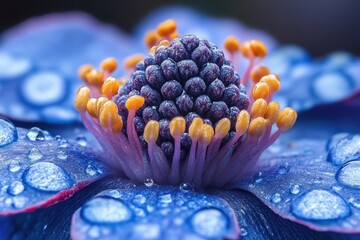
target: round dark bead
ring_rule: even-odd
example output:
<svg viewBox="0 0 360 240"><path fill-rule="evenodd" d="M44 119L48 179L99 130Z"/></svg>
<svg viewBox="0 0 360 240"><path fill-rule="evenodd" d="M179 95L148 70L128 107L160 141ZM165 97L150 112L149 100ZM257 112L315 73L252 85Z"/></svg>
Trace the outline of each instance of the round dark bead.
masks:
<svg viewBox="0 0 360 240"><path fill-rule="evenodd" d="M159 121L159 135L161 136L163 140L172 140L172 135L171 137L169 127L170 121L168 119L164 118Z"/></svg>
<svg viewBox="0 0 360 240"><path fill-rule="evenodd" d="M146 57L145 57L143 61L144 61L144 64L145 70L148 66L152 65L156 64L155 63L154 55L150 54Z"/></svg>
<svg viewBox="0 0 360 240"><path fill-rule="evenodd" d="M143 110L143 111L142 115L143 119L145 122L146 123L151 120L159 121L160 117L159 118L159 114L155 106L149 106L147 107Z"/></svg>
<svg viewBox="0 0 360 240"><path fill-rule="evenodd" d="M171 81L164 82L166 83L161 87L161 92L164 98L164 99L173 100L181 95L183 91L181 84L175 80L171 80Z"/></svg>
<svg viewBox="0 0 360 240"><path fill-rule="evenodd" d="M179 79L179 75L177 65L175 61L171 59L165 59L161 64L161 68L164 75L167 80Z"/></svg>
<svg viewBox="0 0 360 240"><path fill-rule="evenodd" d="M186 59L190 58L189 57L188 53L184 46L180 41L175 39L171 42L169 47L168 50L169 57L170 57L177 62Z"/></svg>
<svg viewBox="0 0 360 240"><path fill-rule="evenodd" d="M236 85L236 86L240 86L241 80L241 79L238 73L236 72L235 71L232 81L232 83Z"/></svg>
<svg viewBox="0 0 360 240"><path fill-rule="evenodd" d="M230 107L229 109L229 113L228 118L230 119L231 125L231 129L234 129L236 124L238 113L239 115L240 110L236 107Z"/></svg>
<svg viewBox="0 0 360 240"><path fill-rule="evenodd" d="M218 79L216 79L209 85L207 90L207 94L210 98L210 99L214 101L219 100L220 100L222 96L225 89L225 85Z"/></svg>
<svg viewBox="0 0 360 240"><path fill-rule="evenodd" d="M150 86L158 90L160 90L161 86L165 83L165 79L159 66L157 65L151 65L147 67L145 73L146 79Z"/></svg>
<svg viewBox="0 0 360 240"><path fill-rule="evenodd" d="M145 124L142 118L138 116L135 116L134 119L134 123L135 129L138 135L139 135L143 134L145 126Z"/></svg>
<svg viewBox="0 0 360 240"><path fill-rule="evenodd" d="M234 71L233 67L227 65L223 65L220 70L220 74L219 78L224 84L226 86L232 82L232 79L234 75Z"/></svg>
<svg viewBox="0 0 360 240"><path fill-rule="evenodd" d="M198 68L195 62L191 60L183 60L177 63L177 64L180 77L183 82L184 82L191 78L192 77L196 76L198 73Z"/></svg>
<svg viewBox="0 0 360 240"><path fill-rule="evenodd" d="M141 117L142 117L142 114L145 108L149 106L148 105L147 103L144 103L142 107L139 108L136 112L137 115Z"/></svg>
<svg viewBox="0 0 360 240"><path fill-rule="evenodd" d="M154 89L149 86L150 85L146 85L142 87L140 91L141 97L142 95L145 99L145 102L149 105L158 105L161 103L162 99L162 98L159 92L158 92Z"/></svg>
<svg viewBox="0 0 360 240"><path fill-rule="evenodd" d="M204 93L206 89L206 85L204 81L199 77L194 77L185 82L185 86L184 88L186 92L190 95L194 97L198 96Z"/></svg>
<svg viewBox="0 0 360 240"><path fill-rule="evenodd" d="M181 148L187 150L185 149L189 149L191 146L192 141L190 135L187 133L183 133L181 137Z"/></svg>
<svg viewBox="0 0 360 240"><path fill-rule="evenodd" d="M205 124L209 124L207 125L213 126L212 121L211 120L206 118L206 119L203 120L204 125Z"/></svg>
<svg viewBox="0 0 360 240"><path fill-rule="evenodd" d="M213 102L209 111L207 112L207 116L212 122L216 122L221 119L225 117L228 113L228 108L225 102L221 101L217 101L219 102Z"/></svg>
<svg viewBox="0 0 360 240"><path fill-rule="evenodd" d="M134 91L134 88L133 83L131 79L128 79L124 85L124 87L123 85L120 89L119 87L118 94L122 95L126 95L130 93L133 89Z"/></svg>
<svg viewBox="0 0 360 240"><path fill-rule="evenodd" d="M128 98L128 96L126 95L117 95L113 97L113 100L116 104L118 108L118 113L123 117L126 119L128 112L127 108L126 108L125 104Z"/></svg>
<svg viewBox="0 0 360 240"><path fill-rule="evenodd" d="M144 60L142 60L138 62L135 67L135 70L145 71L145 67Z"/></svg>
<svg viewBox="0 0 360 240"><path fill-rule="evenodd" d="M200 95L199 98L198 96L194 102L194 111L201 116L203 116L207 113L206 112L210 110L212 104L210 98L206 95Z"/></svg>
<svg viewBox="0 0 360 240"><path fill-rule="evenodd" d="M173 158L174 151L174 147L173 143L169 142L165 142L161 143L161 148L165 155L169 160Z"/></svg>
<svg viewBox="0 0 360 240"><path fill-rule="evenodd" d="M193 102L190 96L183 92L183 94L179 96L176 100L176 105L180 112L184 114L190 112L193 108Z"/></svg>
<svg viewBox="0 0 360 240"><path fill-rule="evenodd" d="M211 55L211 51L210 50L206 45L200 44L199 45L197 48L195 48L191 55L191 59L195 61L195 63L199 66L201 66L205 64L209 61Z"/></svg>
<svg viewBox="0 0 360 240"><path fill-rule="evenodd" d="M246 94L246 89L244 85L240 84L239 87L240 92L244 94Z"/></svg>
<svg viewBox="0 0 360 240"><path fill-rule="evenodd" d="M162 102L159 107L159 112L163 117L171 119L175 117L180 115L178 109L176 107L175 103L172 101L166 100Z"/></svg>
<svg viewBox="0 0 360 240"><path fill-rule="evenodd" d="M223 65L225 65L233 67L233 65L230 59L229 59L225 57L224 60Z"/></svg>
<svg viewBox="0 0 360 240"><path fill-rule="evenodd" d="M212 63L207 63L207 64L203 66L202 70L200 72L200 76L204 81L204 82L208 85L218 77L220 73L220 69L219 68L216 64Z"/></svg>
<svg viewBox="0 0 360 240"><path fill-rule="evenodd" d="M236 104L240 99L240 90L237 86L233 84L229 84L228 87L226 87L222 97L222 101L223 101L229 105L230 106L232 106Z"/></svg>
<svg viewBox="0 0 360 240"><path fill-rule="evenodd" d="M248 108L249 104L249 99L247 95L242 93L240 93L240 97L238 101L235 104L235 106L241 110L246 109Z"/></svg>
<svg viewBox="0 0 360 240"><path fill-rule="evenodd" d="M192 35L184 35L186 36L182 37L181 41L183 45L184 45L186 49L189 53L193 51L197 46L198 48L199 43L199 39L196 36Z"/></svg>
<svg viewBox="0 0 360 240"><path fill-rule="evenodd" d="M133 90L128 94L128 98L129 97L136 95L140 95L140 92L137 90Z"/></svg>
<svg viewBox="0 0 360 240"><path fill-rule="evenodd" d="M160 48L157 48L154 55L155 61L155 63L159 65L165 60L168 58L168 52L167 48L163 47L158 47Z"/></svg>
<svg viewBox="0 0 360 240"><path fill-rule="evenodd" d="M186 128L188 129L194 118L199 117L200 117L199 115L194 112L190 112L185 116L186 124Z"/></svg>
<svg viewBox="0 0 360 240"><path fill-rule="evenodd" d="M217 64L219 67L223 65L224 63L225 57L223 51L217 48L214 48L212 51L211 58L210 56L209 62Z"/></svg>
<svg viewBox="0 0 360 240"><path fill-rule="evenodd" d="M203 45L209 48L211 48L211 45L208 40L202 37L197 38L199 39L199 45Z"/></svg>
<svg viewBox="0 0 360 240"><path fill-rule="evenodd" d="M134 87L136 90L140 90L141 88L142 87L147 84L146 80L145 73L144 71L137 70L131 74L132 84L133 82Z"/></svg>

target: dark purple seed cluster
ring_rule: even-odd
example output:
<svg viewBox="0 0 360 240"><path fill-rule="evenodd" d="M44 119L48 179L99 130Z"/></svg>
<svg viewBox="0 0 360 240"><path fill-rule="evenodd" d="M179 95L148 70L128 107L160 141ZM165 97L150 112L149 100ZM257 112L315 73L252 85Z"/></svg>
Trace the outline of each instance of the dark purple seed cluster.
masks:
<svg viewBox="0 0 360 240"><path fill-rule="evenodd" d="M172 118L182 115L186 118L187 129L194 118L201 117L207 123L215 127L217 122L222 118L227 117L231 120L231 131L224 141L234 134L237 114L243 109L247 109L249 102L244 86L240 84L240 75L235 72L231 62L225 58L223 51L205 39L190 34L171 42L169 47L159 47L154 54L148 55L143 61L139 62L127 82L113 99L118 105L120 114L126 119L127 113L125 103L128 97L139 94L145 98L145 105L138 110L135 119L136 130L140 137L143 133L146 123L150 120L159 121L160 129L158 143L161 148L168 157L172 156L174 149L174 143L169 131L169 124ZM185 132L181 139L182 150L188 150L191 145L191 137Z"/></svg>

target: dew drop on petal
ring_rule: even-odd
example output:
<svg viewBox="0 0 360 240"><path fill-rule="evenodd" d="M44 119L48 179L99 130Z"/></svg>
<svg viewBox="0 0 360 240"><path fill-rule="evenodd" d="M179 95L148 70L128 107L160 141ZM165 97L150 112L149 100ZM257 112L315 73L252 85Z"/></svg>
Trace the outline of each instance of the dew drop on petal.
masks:
<svg viewBox="0 0 360 240"><path fill-rule="evenodd" d="M171 194L164 194L166 195L161 195L159 198L159 202L163 204L168 204L172 202L172 198Z"/></svg>
<svg viewBox="0 0 360 240"><path fill-rule="evenodd" d="M336 175L336 178L338 182L348 187L360 189L360 160L355 160L357 161L351 161L346 163L340 168L339 169Z"/></svg>
<svg viewBox="0 0 360 240"><path fill-rule="evenodd" d="M60 139L59 146L63 148L69 147L67 146L69 145L67 140L66 139L62 139L61 141Z"/></svg>
<svg viewBox="0 0 360 240"><path fill-rule="evenodd" d="M348 200L349 203L354 207L358 209L360 209L360 198L358 198L350 197Z"/></svg>
<svg viewBox="0 0 360 240"><path fill-rule="evenodd" d="M9 171L15 173L13 172L18 172L21 168L21 166L19 162L15 160L14 160L10 162L8 166L8 169Z"/></svg>
<svg viewBox="0 0 360 240"><path fill-rule="evenodd" d="M186 192L193 191L193 185L190 183L181 183L179 187L179 188L182 192Z"/></svg>
<svg viewBox="0 0 360 240"><path fill-rule="evenodd" d="M291 185L289 190L291 194L294 194L295 195L300 193L300 185L296 184L292 184L294 185Z"/></svg>
<svg viewBox="0 0 360 240"><path fill-rule="evenodd" d="M289 166L282 165L284 166L280 166L278 169L278 174L282 175L288 173L290 170Z"/></svg>
<svg viewBox="0 0 360 240"><path fill-rule="evenodd" d="M0 147L7 145L16 141L17 141L18 137L17 131L15 126L10 122L4 119L0 118Z"/></svg>
<svg viewBox="0 0 360 240"><path fill-rule="evenodd" d="M272 195L270 199L271 202L275 204L276 204L282 201L281 195L278 193L276 193Z"/></svg>
<svg viewBox="0 0 360 240"><path fill-rule="evenodd" d="M85 136L78 136L76 139L76 141L79 145L83 147L87 146L87 140Z"/></svg>
<svg viewBox="0 0 360 240"><path fill-rule="evenodd" d="M346 217L350 215L351 211L349 206L340 196L335 193L329 191L320 189L316 189L305 193L301 195L294 200L292 204L291 210L294 215L300 218L310 220L332 220Z"/></svg>
<svg viewBox="0 0 360 240"><path fill-rule="evenodd" d="M15 208L19 209L25 207L27 203L30 200L26 197L22 196L15 196L12 200L12 206Z"/></svg>
<svg viewBox="0 0 360 240"><path fill-rule="evenodd" d="M203 208L196 212L191 218L190 224L194 231L196 233L202 237L207 238L218 238L222 236L224 232L228 231L229 225L229 220L227 216L219 209L215 208Z"/></svg>
<svg viewBox="0 0 360 240"><path fill-rule="evenodd" d="M67 160L68 157L65 151L59 151L57 154L57 158L63 160Z"/></svg>
<svg viewBox="0 0 360 240"><path fill-rule="evenodd" d="M98 168L95 166L91 164L89 164L86 168L86 170L85 170L87 174L91 176L95 176L98 172Z"/></svg>
<svg viewBox="0 0 360 240"><path fill-rule="evenodd" d="M133 202L134 204L138 205L142 205L146 203L146 198L145 196L141 194L138 194L134 197Z"/></svg>
<svg viewBox="0 0 360 240"><path fill-rule="evenodd" d="M45 136L44 132L40 129L36 127L32 127L34 128L29 129L26 135L27 135L27 138L31 141L41 141L45 140Z"/></svg>
<svg viewBox="0 0 360 240"><path fill-rule="evenodd" d="M326 150L328 150L328 151L340 141L338 140L340 140L348 136L350 134L348 133L338 133L336 134L331 137L330 138L327 142L326 145Z"/></svg>
<svg viewBox="0 0 360 240"><path fill-rule="evenodd" d="M22 177L25 183L34 188L42 191L57 192L69 188L74 184L67 172L63 169L53 163L49 162L39 162L29 166L24 172Z"/></svg>
<svg viewBox="0 0 360 240"><path fill-rule="evenodd" d="M40 160L43 156L43 155L40 150L36 148L34 148L30 149L30 150L27 156L28 156L28 157L31 161L35 161Z"/></svg>
<svg viewBox="0 0 360 240"><path fill-rule="evenodd" d="M337 165L341 165L347 162L352 160L359 159L360 157L360 135L350 135L338 141L338 143L332 148L331 149L328 155L328 160L332 162L333 164Z"/></svg>
<svg viewBox="0 0 360 240"><path fill-rule="evenodd" d="M145 186L150 187L151 187L155 184L154 183L153 179L145 179L144 182Z"/></svg>
<svg viewBox="0 0 360 240"><path fill-rule="evenodd" d="M25 188L23 184L21 183L23 182L17 181L13 181L15 182L11 183L7 190L8 193L15 196L16 195L17 195L23 192Z"/></svg>
<svg viewBox="0 0 360 240"><path fill-rule="evenodd" d="M96 197L85 204L81 211L81 214L84 219L91 223L98 224L112 224L124 222L129 221L133 216L133 214L129 207L121 200L110 197Z"/></svg>
<svg viewBox="0 0 360 240"><path fill-rule="evenodd" d="M248 235L248 231L246 227L242 226L241 225L240 232L240 236L244 236L243 237Z"/></svg>

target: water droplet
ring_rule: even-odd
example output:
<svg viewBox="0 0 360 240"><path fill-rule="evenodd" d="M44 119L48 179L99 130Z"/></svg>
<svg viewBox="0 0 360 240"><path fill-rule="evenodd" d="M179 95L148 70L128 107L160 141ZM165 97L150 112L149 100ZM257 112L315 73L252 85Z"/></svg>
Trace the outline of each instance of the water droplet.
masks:
<svg viewBox="0 0 360 240"><path fill-rule="evenodd" d="M256 183L260 183L264 180L262 179L263 173L262 172L258 172L254 177L255 184Z"/></svg>
<svg viewBox="0 0 360 240"><path fill-rule="evenodd" d="M336 192L340 192L342 189L342 187L335 185L330 188Z"/></svg>
<svg viewBox="0 0 360 240"><path fill-rule="evenodd" d="M341 165L347 162L352 160L359 159L360 157L360 135L350 135L338 141L338 143L329 151L328 158L329 161L336 165Z"/></svg>
<svg viewBox="0 0 360 240"><path fill-rule="evenodd" d="M67 160L68 157L65 151L59 151L57 154L57 158L63 160Z"/></svg>
<svg viewBox="0 0 360 240"><path fill-rule="evenodd" d="M27 156L28 156L28 157L31 161L35 161L40 160L43 156L43 155L40 150L36 148L32 148L29 152Z"/></svg>
<svg viewBox="0 0 360 240"><path fill-rule="evenodd" d="M272 195L270 199L271 202L275 204L276 204L282 201L281 195L278 193L276 193Z"/></svg>
<svg viewBox="0 0 360 240"><path fill-rule="evenodd" d="M59 141L63 138L59 135L57 135L53 138L57 141Z"/></svg>
<svg viewBox="0 0 360 240"><path fill-rule="evenodd" d="M151 187L155 184L154 183L153 179L145 179L144 182L145 186L150 187Z"/></svg>
<svg viewBox="0 0 360 240"><path fill-rule="evenodd" d="M282 175L288 173L290 169L289 166L282 165L284 166L280 166L278 169L278 174Z"/></svg>
<svg viewBox="0 0 360 240"><path fill-rule="evenodd" d="M87 146L87 140L85 136L79 135L76 139L76 140L79 145L84 147Z"/></svg>
<svg viewBox="0 0 360 240"><path fill-rule="evenodd" d="M340 141L338 140L340 140L348 136L349 135L351 134L348 133L338 133L334 135L328 140L328 141L326 145L326 150L328 150L328 151Z"/></svg>
<svg viewBox="0 0 360 240"><path fill-rule="evenodd" d="M300 189L300 185L296 184L292 185L291 185L289 190L291 194L295 194L293 195L299 194L301 190Z"/></svg>
<svg viewBox="0 0 360 240"><path fill-rule="evenodd" d="M194 214L191 219L191 225L193 229L196 233L202 237L207 238L218 238L222 237L227 230L229 225L229 218L220 210L216 208L205 208L201 209Z"/></svg>
<svg viewBox="0 0 360 240"><path fill-rule="evenodd" d="M45 136L43 131L40 129L36 127L32 127L34 128L29 129L27 133L27 138L31 141L41 141L45 140Z"/></svg>
<svg viewBox="0 0 360 240"><path fill-rule="evenodd" d="M15 196L12 200L12 205L13 207L18 209L23 208L25 207L27 202L29 201L27 197L21 196Z"/></svg>
<svg viewBox="0 0 360 240"><path fill-rule="evenodd" d="M303 194L298 197L293 201L291 210L294 215L300 218L310 220L331 220L346 217L350 215L351 211L349 206L340 196L335 193L325 190L318 189L320 190L312 190Z"/></svg>
<svg viewBox="0 0 360 240"><path fill-rule="evenodd" d="M23 179L25 183L34 188L39 190L46 191L55 192L63 190L72 186L73 182L67 172L58 166L53 163L49 162L39 162L34 164L33 164L27 168L23 174Z"/></svg>
<svg viewBox="0 0 360 240"><path fill-rule="evenodd" d="M95 166L91 164L89 164L86 168L86 172L88 175L93 176L97 175L99 173L99 169Z"/></svg>
<svg viewBox="0 0 360 240"><path fill-rule="evenodd" d="M10 122L5 119L1 118L0 119L0 147L7 145L16 141L17 141L18 137L17 130L15 126Z"/></svg>
<svg viewBox="0 0 360 240"><path fill-rule="evenodd" d="M180 190L184 192L194 191L193 190L193 185L190 183L181 183L179 187Z"/></svg>
<svg viewBox="0 0 360 240"><path fill-rule="evenodd" d="M19 181L15 181L8 187L7 191L9 194L14 195L14 196L19 194L22 193L25 188L23 184L21 184L23 183Z"/></svg>
<svg viewBox="0 0 360 240"><path fill-rule="evenodd" d="M240 236L247 236L248 235L248 231L247 228L246 228L243 226L241 226L240 231Z"/></svg>
<svg viewBox="0 0 360 240"><path fill-rule="evenodd" d="M68 141L66 139L62 139L61 141L60 139L59 146L63 148L69 147L68 146Z"/></svg>
<svg viewBox="0 0 360 240"><path fill-rule="evenodd" d="M348 202L354 207L358 209L360 209L360 198L354 198L352 197L348 199Z"/></svg>
<svg viewBox="0 0 360 240"><path fill-rule="evenodd" d="M323 179L320 177L315 177L314 179L314 183L318 184L323 183Z"/></svg>
<svg viewBox="0 0 360 240"><path fill-rule="evenodd" d="M338 182L348 187L360 189L360 160L355 160L357 161L351 161L344 164L338 171L336 175L336 178Z"/></svg>
<svg viewBox="0 0 360 240"><path fill-rule="evenodd" d="M133 203L137 205L142 205L146 203L146 197L141 194L139 194L135 196L133 200Z"/></svg>
<svg viewBox="0 0 360 240"><path fill-rule="evenodd" d="M325 71L314 79L312 81L312 90L316 96L324 101L330 102L334 102L344 98L349 95L352 90L352 82L350 79L340 72L332 71Z"/></svg>
<svg viewBox="0 0 360 240"><path fill-rule="evenodd" d="M161 195L159 198L160 203L167 204L171 203L172 202L172 198L171 194L164 194L166 195Z"/></svg>
<svg viewBox="0 0 360 240"><path fill-rule="evenodd" d="M18 172L21 168L20 163L17 161L13 160L13 162L12 160L8 166L8 170L11 172Z"/></svg>
<svg viewBox="0 0 360 240"><path fill-rule="evenodd" d="M96 197L91 200L85 204L81 211L81 214L84 219L92 223L97 224L104 224L119 223L128 221L132 218L133 214L126 204L121 200L110 197Z"/></svg>

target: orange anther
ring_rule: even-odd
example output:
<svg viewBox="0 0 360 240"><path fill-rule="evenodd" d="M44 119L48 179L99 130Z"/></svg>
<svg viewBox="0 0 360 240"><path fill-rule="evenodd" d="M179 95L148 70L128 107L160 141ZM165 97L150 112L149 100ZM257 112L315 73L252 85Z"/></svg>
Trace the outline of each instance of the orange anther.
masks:
<svg viewBox="0 0 360 240"><path fill-rule="evenodd" d="M118 66L117 61L115 58L108 58L104 60L101 63L101 69L106 72L111 73L116 70L117 66Z"/></svg>
<svg viewBox="0 0 360 240"><path fill-rule="evenodd" d="M87 110L89 114L93 117L97 117L96 108L97 103L97 99L93 98L91 98L87 103Z"/></svg>
<svg viewBox="0 0 360 240"><path fill-rule="evenodd" d="M267 103L264 99L260 98L253 103L253 104L251 108L251 116L254 118L259 117L263 117L265 115L267 108Z"/></svg>
<svg viewBox="0 0 360 240"><path fill-rule="evenodd" d="M254 68L251 73L251 78L254 84L260 81L261 78L265 76L270 74L270 72L268 68L264 66L261 66Z"/></svg>
<svg viewBox="0 0 360 240"><path fill-rule="evenodd" d="M87 108L87 104L90 99L90 89L87 87L82 87L78 89L74 103L76 109L80 112L85 112Z"/></svg>
<svg viewBox="0 0 360 240"><path fill-rule="evenodd" d="M98 116L99 116L102 108L105 103L109 101L110 100L105 97L101 97L99 98L98 98L96 102L95 115Z"/></svg>
<svg viewBox="0 0 360 240"><path fill-rule="evenodd" d="M184 118L185 117L176 117L171 120L169 125L170 133L173 138L180 137L185 131L186 126L186 122Z"/></svg>
<svg viewBox="0 0 360 240"><path fill-rule="evenodd" d="M137 110L143 106L145 101L144 97L143 97L139 95L135 95L128 98L125 104L126 108L130 111L132 110L136 111Z"/></svg>
<svg viewBox="0 0 360 240"><path fill-rule="evenodd" d="M270 90L272 93L277 92L280 88L280 82L277 78L276 75L272 74L268 74L270 75L263 76L260 80L260 82L264 82L268 85Z"/></svg>
<svg viewBox="0 0 360 240"><path fill-rule="evenodd" d="M267 53L267 49L265 45L260 41L255 40L251 40L253 41L250 41L250 47L254 56L256 57L263 58L265 57Z"/></svg>
<svg viewBox="0 0 360 240"><path fill-rule="evenodd" d="M280 113L277 122L277 127L282 131L286 131L291 128L294 124L297 118L297 113L294 109L287 107L288 108L284 108Z"/></svg>
<svg viewBox="0 0 360 240"><path fill-rule="evenodd" d="M120 84L115 78L111 77L110 77L106 79L106 80L102 86L102 92L104 95L110 99L115 95L116 95L120 86Z"/></svg>
<svg viewBox="0 0 360 240"><path fill-rule="evenodd" d="M200 136L199 141L202 145L209 145L214 135L214 130L212 126L208 124L203 124L201 130L202 132Z"/></svg>
<svg viewBox="0 0 360 240"><path fill-rule="evenodd" d="M86 78L87 74L94 68L89 64L88 64L81 66L78 71L78 73L81 79L86 82L87 80L87 76Z"/></svg>
<svg viewBox="0 0 360 240"><path fill-rule="evenodd" d="M257 99L262 98L266 99L270 92L269 86L266 83L262 82L258 82L258 83L254 85L253 92L252 94L254 99Z"/></svg>
<svg viewBox="0 0 360 240"><path fill-rule="evenodd" d="M277 121L280 111L280 105L276 102L273 101L269 103L264 117L266 119L267 123L267 125L271 125L275 123Z"/></svg>
<svg viewBox="0 0 360 240"><path fill-rule="evenodd" d="M231 125L230 119L226 118L222 118L217 124L215 128L215 132L217 137L221 139L225 137L228 133L230 129Z"/></svg>
<svg viewBox="0 0 360 240"><path fill-rule="evenodd" d="M189 131L188 131L190 136L192 140L198 139L200 136L203 123L203 120L201 118L197 117L196 118L195 117L189 127Z"/></svg>
<svg viewBox="0 0 360 240"><path fill-rule="evenodd" d="M176 31L176 27L177 27L176 21L173 19L169 19L159 24L157 28L157 33L161 36L165 37L168 36Z"/></svg>
<svg viewBox="0 0 360 240"><path fill-rule="evenodd" d="M176 32L174 32L170 34L170 39L180 38L180 35Z"/></svg>
<svg viewBox="0 0 360 240"><path fill-rule="evenodd" d="M158 41L159 41L160 37L155 31L151 31L147 32L147 33L145 37L145 43L148 48L150 48L156 45L157 45Z"/></svg>
<svg viewBox="0 0 360 240"><path fill-rule="evenodd" d="M243 135L247 130L249 125L250 117L249 113L245 110L241 110L237 117L236 126L235 126L237 134Z"/></svg>
<svg viewBox="0 0 360 240"><path fill-rule="evenodd" d="M265 119L261 117L258 117L254 119L250 122L249 131L249 135L252 137L256 138L260 138L264 132L265 131L266 123Z"/></svg>
<svg viewBox="0 0 360 240"><path fill-rule="evenodd" d="M158 122L154 120L150 120L146 125L144 131L144 135L143 133L144 138L147 143L155 143L158 137L159 133L159 124Z"/></svg>
<svg viewBox="0 0 360 240"><path fill-rule="evenodd" d="M124 60L124 68L127 69L134 69L139 62L144 59L144 56L141 54L138 54L130 56Z"/></svg>
<svg viewBox="0 0 360 240"><path fill-rule="evenodd" d="M244 57L249 58L253 58L254 56L252 52L251 45L250 47L250 42L244 42L242 45L241 43L240 50Z"/></svg>
<svg viewBox="0 0 360 240"><path fill-rule="evenodd" d="M239 40L235 37L234 36L230 36L226 38L224 45L225 49L230 53L234 53L238 51L240 51L240 44Z"/></svg>
<svg viewBox="0 0 360 240"><path fill-rule="evenodd" d="M103 73L98 71L94 69L92 69L86 76L87 82L91 85L99 87L102 86L102 85L104 81L103 77Z"/></svg>
<svg viewBox="0 0 360 240"><path fill-rule="evenodd" d="M121 131L123 124L122 119L118 114L118 109L116 104L112 101L107 101L103 106L100 113L99 117L99 121L101 125L104 129L108 129L112 131L113 132L117 133Z"/></svg>

